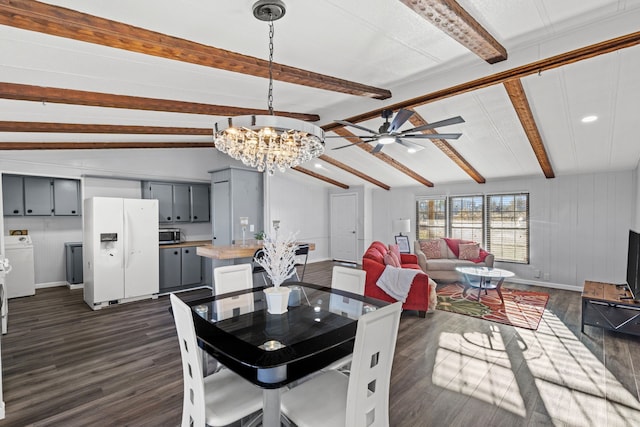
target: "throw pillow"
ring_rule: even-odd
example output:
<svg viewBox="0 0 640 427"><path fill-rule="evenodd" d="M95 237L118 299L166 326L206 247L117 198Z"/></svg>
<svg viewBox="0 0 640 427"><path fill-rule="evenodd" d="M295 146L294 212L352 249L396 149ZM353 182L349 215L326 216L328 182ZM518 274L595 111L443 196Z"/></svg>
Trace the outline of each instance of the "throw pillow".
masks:
<svg viewBox="0 0 640 427"><path fill-rule="evenodd" d="M440 239L435 239L433 240L421 241L420 246L422 251L425 255L427 259L438 259L442 258L440 246Z"/></svg>
<svg viewBox="0 0 640 427"><path fill-rule="evenodd" d="M399 249L399 246L396 244L389 244L389 251L393 253L397 259L400 264L401 257Z"/></svg>
<svg viewBox="0 0 640 427"><path fill-rule="evenodd" d="M458 258L462 260L474 260L478 258L480 254L480 249L478 243L460 243L459 246L459 254Z"/></svg>
<svg viewBox="0 0 640 427"><path fill-rule="evenodd" d="M391 251L384 255L384 261L385 265L389 265L393 267L400 268L401 268L400 262L399 261Z"/></svg>

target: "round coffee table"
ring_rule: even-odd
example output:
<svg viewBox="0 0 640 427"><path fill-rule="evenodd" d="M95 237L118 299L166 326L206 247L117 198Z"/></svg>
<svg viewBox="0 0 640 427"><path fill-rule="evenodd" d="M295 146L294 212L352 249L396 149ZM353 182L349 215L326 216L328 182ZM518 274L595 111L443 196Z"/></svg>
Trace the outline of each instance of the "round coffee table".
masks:
<svg viewBox="0 0 640 427"><path fill-rule="evenodd" d="M477 301L480 301L480 295L483 288L486 296L488 289L495 289L497 292L503 304L505 303L502 295L501 288L504 279L515 276L513 272L506 270L497 268L483 267L464 266L462 267L456 267L455 270L464 275L467 283L471 288L478 288L478 292ZM474 281L470 280L470 277L478 277L480 281ZM497 279L497 283L491 283L492 279ZM464 292L466 293L469 288Z"/></svg>

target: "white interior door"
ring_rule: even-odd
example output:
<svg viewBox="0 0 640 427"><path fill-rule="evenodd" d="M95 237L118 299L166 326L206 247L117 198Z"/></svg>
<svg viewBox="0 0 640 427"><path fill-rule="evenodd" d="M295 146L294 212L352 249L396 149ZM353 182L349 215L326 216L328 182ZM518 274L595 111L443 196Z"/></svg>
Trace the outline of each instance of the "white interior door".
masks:
<svg viewBox="0 0 640 427"><path fill-rule="evenodd" d="M331 257L336 260L354 262L358 262L357 243L357 225L358 221L357 200L357 193L347 193L345 194L331 194L330 199L330 220L331 224L330 237Z"/></svg>

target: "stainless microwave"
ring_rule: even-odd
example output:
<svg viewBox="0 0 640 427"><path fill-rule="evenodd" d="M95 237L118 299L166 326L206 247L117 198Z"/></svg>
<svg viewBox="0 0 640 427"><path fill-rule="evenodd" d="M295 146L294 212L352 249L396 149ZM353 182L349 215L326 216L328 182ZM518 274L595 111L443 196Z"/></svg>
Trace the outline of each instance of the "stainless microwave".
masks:
<svg viewBox="0 0 640 427"><path fill-rule="evenodd" d="M181 239L180 238L180 230L175 228L160 228L159 231L159 244L163 245L164 244L171 244L180 243Z"/></svg>

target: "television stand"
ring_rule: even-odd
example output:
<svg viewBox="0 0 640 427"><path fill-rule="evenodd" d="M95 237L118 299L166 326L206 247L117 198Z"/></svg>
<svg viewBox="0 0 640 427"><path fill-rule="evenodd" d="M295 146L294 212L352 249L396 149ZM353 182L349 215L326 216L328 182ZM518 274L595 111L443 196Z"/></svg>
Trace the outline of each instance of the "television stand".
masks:
<svg viewBox="0 0 640 427"><path fill-rule="evenodd" d="M615 284L589 281L585 281L582 296L582 319L581 332L584 333L584 325L596 326L608 330L635 335L640 335L640 303L634 301L628 289Z"/></svg>

